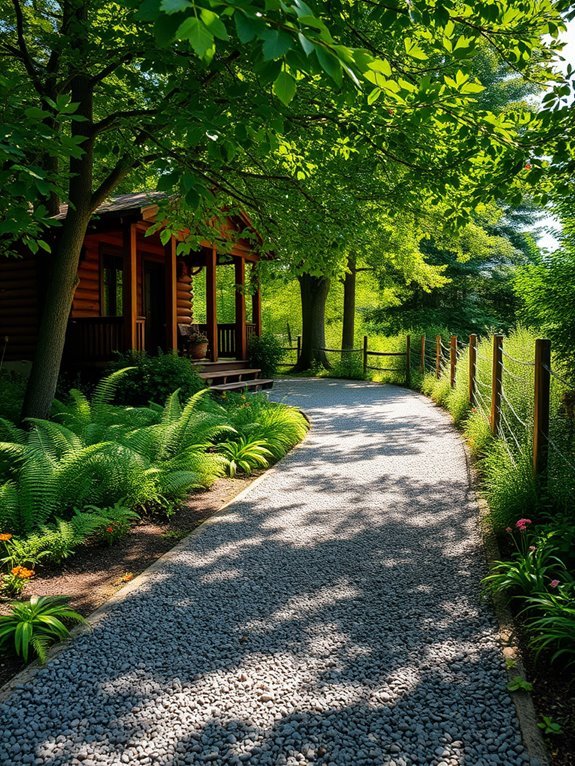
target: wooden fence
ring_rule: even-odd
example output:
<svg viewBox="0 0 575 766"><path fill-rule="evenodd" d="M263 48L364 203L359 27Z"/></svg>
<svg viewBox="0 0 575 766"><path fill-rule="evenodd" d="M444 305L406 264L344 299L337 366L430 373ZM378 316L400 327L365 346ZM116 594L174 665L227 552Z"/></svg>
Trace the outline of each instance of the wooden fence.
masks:
<svg viewBox="0 0 575 766"><path fill-rule="evenodd" d="M562 386L564 402L563 409L569 414L571 430L575 430L575 393L573 384L561 377L551 365L551 345L548 339L536 339L532 359L522 360L509 355L504 349L504 336L497 334L492 338L490 355L480 355L478 337L472 334L464 340L452 335L446 344L439 335L432 339L421 336L418 344L413 345L411 336L407 334L403 351L386 352L370 350L368 336L364 336L362 348L346 349L320 349L328 353L347 354L356 353L362 361L364 374L373 371L394 373L403 377L406 385L411 386L412 373L432 374L437 377L448 376L450 386L454 388L461 369L463 353L467 351L466 370L468 381L466 394L469 406L483 413L493 434L503 439L508 448L521 450L525 443L531 443L533 469L537 477L542 478L547 474L550 450L571 469L575 478L575 465L552 437L550 419L551 386L552 380ZM529 418L522 418L506 393L506 382L518 379L521 369L529 373L527 388L531 391L530 414ZM301 336L297 336L297 345L286 347L284 351L295 353L295 362L285 362L282 366L291 366L299 360L301 349ZM385 358L393 358L404 361L400 367L385 366ZM482 369L490 369L488 379L479 375L478 362L482 363Z"/></svg>
<svg viewBox="0 0 575 766"><path fill-rule="evenodd" d="M575 466L551 436L551 385L553 380L562 386L564 410L575 397L573 384L561 377L551 364L551 342L546 339L536 339L531 360L519 359L508 354L504 347L504 336L496 333L492 339L490 356L480 356L477 335L470 335L465 344L455 336L451 336L448 346L439 335L432 341L422 336L418 364L422 373L433 373L438 378L448 374L451 387L455 387L463 353L467 349L466 371L468 380L467 395L469 406L483 413L488 421L492 434L501 438L509 445L521 449L521 432L531 441L533 471L539 479L547 476L550 450L575 473ZM506 384L511 381L521 381L520 370L524 370L530 378L523 377L523 382L531 392L532 416L527 419L518 414L516 408L506 394ZM484 367L490 368L490 380L482 380L478 372L478 362L482 362ZM568 413L573 424L573 413Z"/></svg>

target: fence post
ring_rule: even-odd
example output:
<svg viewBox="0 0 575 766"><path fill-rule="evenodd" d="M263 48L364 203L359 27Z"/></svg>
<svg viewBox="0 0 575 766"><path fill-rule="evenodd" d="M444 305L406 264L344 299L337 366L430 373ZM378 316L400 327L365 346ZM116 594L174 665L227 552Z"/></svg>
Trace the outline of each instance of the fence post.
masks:
<svg viewBox="0 0 575 766"><path fill-rule="evenodd" d="M473 334L469 336L469 385L468 392L469 404L471 407L475 406L476 369L477 339L477 335Z"/></svg>
<svg viewBox="0 0 575 766"><path fill-rule="evenodd" d="M411 336L408 334L406 337L406 374L405 372L406 385L408 388L411 384Z"/></svg>
<svg viewBox="0 0 575 766"><path fill-rule="evenodd" d="M457 336L452 335L450 339L450 384L451 388L454 388L456 383L456 375L457 353Z"/></svg>
<svg viewBox="0 0 575 766"><path fill-rule="evenodd" d="M441 335L436 335L436 368L435 372L436 374L436 378L439 379L441 375Z"/></svg>
<svg viewBox="0 0 575 766"><path fill-rule="evenodd" d="M492 435L497 435L499 429L500 421L502 390L502 352L503 336L496 333L493 337L492 381L491 414L490 423Z"/></svg>
<svg viewBox="0 0 575 766"><path fill-rule="evenodd" d="M364 336L363 341L363 367L364 375L368 374L367 373L368 359L368 336Z"/></svg>
<svg viewBox="0 0 575 766"><path fill-rule="evenodd" d="M425 365L426 343L426 336L422 334L421 339L421 369L422 375L425 375L426 369Z"/></svg>
<svg viewBox="0 0 575 766"><path fill-rule="evenodd" d="M297 335L297 363L299 363L301 352L301 335Z"/></svg>
<svg viewBox="0 0 575 766"><path fill-rule="evenodd" d="M534 395L534 419L533 442L533 467L536 477L541 478L546 474L548 462L548 446L549 424L550 396L551 345L549 339L537 339L535 346Z"/></svg>

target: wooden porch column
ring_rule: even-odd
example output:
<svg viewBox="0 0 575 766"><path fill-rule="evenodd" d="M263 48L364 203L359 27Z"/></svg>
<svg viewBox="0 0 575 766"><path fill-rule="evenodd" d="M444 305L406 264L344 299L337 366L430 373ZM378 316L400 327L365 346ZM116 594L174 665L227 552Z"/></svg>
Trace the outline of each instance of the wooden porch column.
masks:
<svg viewBox="0 0 575 766"><path fill-rule="evenodd" d="M217 318L216 309L217 302L216 281L216 274L217 254L216 247L206 249L206 297L207 331L211 360L215 362L219 357L218 340Z"/></svg>
<svg viewBox="0 0 575 766"><path fill-rule="evenodd" d="M262 332L261 300L261 292L259 279L256 278L256 290L253 294L252 299L252 320L255 325L255 333L257 337L261 336Z"/></svg>
<svg viewBox="0 0 575 766"><path fill-rule="evenodd" d="M126 224L123 231L124 246L123 271L123 303L124 337L125 350L133 350L137 348L136 337L137 303L137 224Z"/></svg>
<svg viewBox="0 0 575 766"><path fill-rule="evenodd" d="M166 267L166 351L177 351L178 346L177 331L177 258L176 251L177 243L175 237L172 236L169 243L164 247Z"/></svg>
<svg viewBox="0 0 575 766"><path fill-rule="evenodd" d="M243 360L247 358L247 342L246 319L245 282L245 260L241 257L236 257L234 261L235 277L235 309L236 331L236 358Z"/></svg>

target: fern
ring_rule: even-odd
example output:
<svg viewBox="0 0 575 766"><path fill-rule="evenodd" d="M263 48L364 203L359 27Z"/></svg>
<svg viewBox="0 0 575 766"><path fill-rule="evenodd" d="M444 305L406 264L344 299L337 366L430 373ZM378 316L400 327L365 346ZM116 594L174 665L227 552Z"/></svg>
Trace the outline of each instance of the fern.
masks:
<svg viewBox="0 0 575 766"><path fill-rule="evenodd" d="M3 532L13 532L17 530L19 523L19 516L18 512L19 506L17 485L14 481L10 480L0 486L0 530Z"/></svg>
<svg viewBox="0 0 575 766"><path fill-rule="evenodd" d="M116 388L121 381L130 371L136 368L132 366L118 370L103 378L99 382L96 386L92 398L92 405L97 406L111 403L115 394Z"/></svg>

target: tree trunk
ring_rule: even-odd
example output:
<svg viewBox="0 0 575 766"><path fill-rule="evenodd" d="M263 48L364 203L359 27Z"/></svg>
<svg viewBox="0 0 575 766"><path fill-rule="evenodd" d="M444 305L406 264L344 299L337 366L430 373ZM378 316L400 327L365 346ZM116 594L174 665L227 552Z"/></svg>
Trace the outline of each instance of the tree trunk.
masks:
<svg viewBox="0 0 575 766"><path fill-rule="evenodd" d="M86 67L81 65L87 50L87 23L88 3L81 3L73 9L76 36L71 46L80 58L75 76L71 80L70 90L71 100L79 105L75 113L85 119L72 123L72 136L83 139L79 144L83 152L81 156L73 156L70 160L70 177L68 195L68 211L52 253L49 257L50 265L33 362L23 404L22 417L46 418L49 414L56 389L62 359L69 316L78 279L77 275L80 255L87 229L93 210L92 191L94 152L92 129L93 109L93 86Z"/></svg>
<svg viewBox="0 0 575 766"><path fill-rule="evenodd" d="M51 261L49 275L37 338L36 350L23 404L22 417L31 417L44 418L48 416L56 390L64 346L69 316L77 283L77 274L80 255L90 216L80 216L70 211L60 238L53 252L49 257Z"/></svg>
<svg viewBox="0 0 575 766"><path fill-rule="evenodd" d="M342 349L353 349L355 336L355 316L356 294L356 258L355 254L349 254L347 263L348 269L344 279L343 323L342 334Z"/></svg>
<svg viewBox="0 0 575 766"><path fill-rule="evenodd" d="M305 274L299 277L302 309L302 344L300 358L295 368L298 372L308 370L317 363L329 370L330 365L325 353L321 349L325 348L325 307L330 285L330 279L323 277L318 277Z"/></svg>

